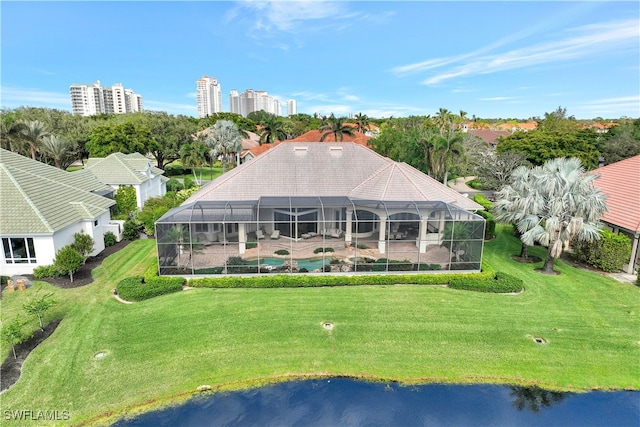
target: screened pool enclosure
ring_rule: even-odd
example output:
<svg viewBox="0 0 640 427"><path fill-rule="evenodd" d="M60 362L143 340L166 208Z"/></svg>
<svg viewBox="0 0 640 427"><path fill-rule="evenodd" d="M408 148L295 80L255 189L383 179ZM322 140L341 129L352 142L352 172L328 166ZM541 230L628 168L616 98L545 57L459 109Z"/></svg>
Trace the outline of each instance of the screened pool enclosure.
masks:
<svg viewBox="0 0 640 427"><path fill-rule="evenodd" d="M363 200L346 197L262 197L256 201L199 201L173 209L156 222L156 234L160 275L173 275L306 273L409 272L436 270L456 270L479 271L481 265L485 222L483 218L471 212L443 202L418 202Z"/></svg>

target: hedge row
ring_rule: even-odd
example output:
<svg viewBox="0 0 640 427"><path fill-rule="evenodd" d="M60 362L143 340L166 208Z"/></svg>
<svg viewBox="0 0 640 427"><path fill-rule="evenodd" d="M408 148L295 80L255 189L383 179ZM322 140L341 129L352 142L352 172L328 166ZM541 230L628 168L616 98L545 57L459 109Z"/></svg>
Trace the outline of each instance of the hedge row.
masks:
<svg viewBox="0 0 640 427"><path fill-rule="evenodd" d="M186 280L181 277L152 277L148 281L140 276L133 276L122 280L117 286L117 292L120 297L128 301L142 301L154 297L183 290L181 289Z"/></svg>
<svg viewBox="0 0 640 427"><path fill-rule="evenodd" d="M476 193L473 198L474 201L482 206L486 211L490 211L493 205L493 203L482 194L478 193Z"/></svg>
<svg viewBox="0 0 640 427"><path fill-rule="evenodd" d="M494 275L494 278L464 277L457 277L452 279L449 283L449 287L455 289L468 290L481 292L502 293L519 292L523 290L524 285L522 280L506 273L499 272Z"/></svg>
<svg viewBox="0 0 640 427"><path fill-rule="evenodd" d="M487 211L479 211L476 213L486 219L485 225L485 229L484 240L490 240L495 238L496 223L493 214Z"/></svg>
<svg viewBox="0 0 640 427"><path fill-rule="evenodd" d="M273 288L296 287L343 286L374 285L416 284L425 285L446 285L456 278L464 278L487 281L496 275L490 271L480 273L456 274L419 274L389 275L355 275L351 276L343 275L283 275L277 274L265 276L250 277L240 276L233 276L198 278L189 280L188 285L192 287L215 288Z"/></svg>

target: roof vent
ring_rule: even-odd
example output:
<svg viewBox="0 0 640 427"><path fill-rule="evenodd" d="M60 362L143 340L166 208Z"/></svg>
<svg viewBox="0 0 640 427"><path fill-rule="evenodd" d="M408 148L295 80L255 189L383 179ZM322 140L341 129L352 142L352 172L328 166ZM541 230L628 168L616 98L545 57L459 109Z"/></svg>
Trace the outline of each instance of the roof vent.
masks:
<svg viewBox="0 0 640 427"><path fill-rule="evenodd" d="M337 146L331 146L329 147L330 151L343 151L343 147Z"/></svg>
<svg viewBox="0 0 640 427"><path fill-rule="evenodd" d="M296 146L295 148L294 146L294 151L295 151L304 152L302 151L306 152L308 148L306 147L308 146Z"/></svg>

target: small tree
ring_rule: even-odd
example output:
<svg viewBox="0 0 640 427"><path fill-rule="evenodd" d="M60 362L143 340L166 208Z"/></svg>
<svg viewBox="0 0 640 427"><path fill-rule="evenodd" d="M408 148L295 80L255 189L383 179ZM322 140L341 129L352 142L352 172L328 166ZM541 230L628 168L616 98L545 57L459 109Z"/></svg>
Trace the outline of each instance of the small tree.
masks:
<svg viewBox="0 0 640 427"><path fill-rule="evenodd" d="M23 304L23 308L26 313L30 315L38 318L41 330L45 331L44 330L44 326L43 319L46 312L57 303L52 297L53 295L52 293L48 293L38 298L33 299L29 303Z"/></svg>
<svg viewBox="0 0 640 427"><path fill-rule="evenodd" d="M94 249L94 241L88 234L82 233L74 233L74 241L71 246L79 253L81 254L85 261L88 256Z"/></svg>
<svg viewBox="0 0 640 427"><path fill-rule="evenodd" d="M24 332L23 327L26 322L24 318L16 317L14 320L3 325L2 326L0 336L3 342L11 345L14 358L18 358L17 357L15 346L20 344L26 341L30 336L30 335Z"/></svg>
<svg viewBox="0 0 640 427"><path fill-rule="evenodd" d="M84 260L83 256L79 253L70 245L62 248L56 255L54 262L54 266L61 274L70 276L70 281L73 282L73 273L77 272L83 264Z"/></svg>
<svg viewBox="0 0 640 427"><path fill-rule="evenodd" d="M115 215L117 218L124 219L128 218L131 213L137 209L137 200L136 191L134 187L130 186L120 186L116 191L114 198L116 202L116 211Z"/></svg>

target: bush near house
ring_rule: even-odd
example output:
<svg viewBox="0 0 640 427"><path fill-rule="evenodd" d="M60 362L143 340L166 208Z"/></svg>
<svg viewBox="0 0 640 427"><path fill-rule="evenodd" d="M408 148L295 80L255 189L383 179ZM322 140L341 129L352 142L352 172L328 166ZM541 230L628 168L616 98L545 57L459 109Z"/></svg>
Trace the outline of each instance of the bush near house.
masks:
<svg viewBox="0 0 640 427"><path fill-rule="evenodd" d="M629 238L622 234L618 234L605 230L601 230L600 239L592 242L575 242L574 246L577 259L599 269L606 272L615 272L620 271L629 260L631 252L631 242Z"/></svg>
<svg viewBox="0 0 640 427"><path fill-rule="evenodd" d="M114 245L117 243L117 239L114 233L113 233L109 231L103 234L105 247L109 247Z"/></svg>
<svg viewBox="0 0 640 427"><path fill-rule="evenodd" d="M277 255L288 255L290 254L288 250L284 249L280 249L273 252Z"/></svg>
<svg viewBox="0 0 640 427"><path fill-rule="evenodd" d="M519 292L523 290L524 285L522 280L506 273L499 272L492 278L486 278L456 277L449 282L449 287L455 289L476 291L480 292L503 293Z"/></svg>
<svg viewBox="0 0 640 427"><path fill-rule="evenodd" d="M484 240L490 240L495 238L496 223L493 214L487 211L478 211L477 214L485 218L485 227Z"/></svg>
<svg viewBox="0 0 640 427"><path fill-rule="evenodd" d="M330 247L322 248L324 247L319 247L314 250L314 254L323 253L334 252L334 249Z"/></svg>
<svg viewBox="0 0 640 427"><path fill-rule="evenodd" d="M477 203L481 205L486 211L491 211L492 205L493 207L493 202L492 202L483 195L478 193L474 195L473 200Z"/></svg>
<svg viewBox="0 0 640 427"><path fill-rule="evenodd" d="M134 220L128 218L125 222L123 226L123 237L128 240L132 241L139 238L140 227Z"/></svg>
<svg viewBox="0 0 640 427"><path fill-rule="evenodd" d="M40 279L60 277L61 273L56 269L55 265L43 265L33 269L33 274L36 279Z"/></svg>

